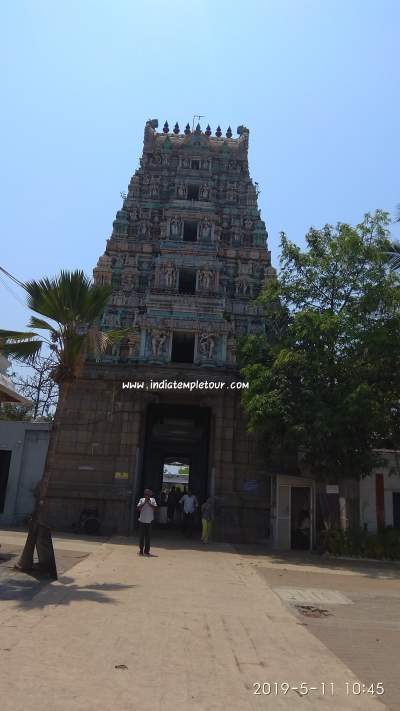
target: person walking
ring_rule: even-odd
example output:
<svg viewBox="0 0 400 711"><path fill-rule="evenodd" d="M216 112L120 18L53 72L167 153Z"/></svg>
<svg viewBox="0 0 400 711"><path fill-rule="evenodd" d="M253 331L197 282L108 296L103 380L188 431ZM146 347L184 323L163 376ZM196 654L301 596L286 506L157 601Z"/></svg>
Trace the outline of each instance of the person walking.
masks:
<svg viewBox="0 0 400 711"><path fill-rule="evenodd" d="M168 495L167 504L167 516L168 522L172 524L174 522L175 512L178 500L178 493L175 488L175 486L173 486L170 491Z"/></svg>
<svg viewBox="0 0 400 711"><path fill-rule="evenodd" d="M201 509L202 523L202 533L201 540L204 544L208 544L211 535L213 516L214 518L214 503L212 497L209 497L202 505Z"/></svg>
<svg viewBox="0 0 400 711"><path fill-rule="evenodd" d="M145 489L143 498L139 500L137 507L139 511L139 527L140 531L139 540L139 554L150 556L151 532L151 527L154 516L154 512L157 507L156 501L152 496L152 491L149 489Z"/></svg>
<svg viewBox="0 0 400 711"><path fill-rule="evenodd" d="M186 537L191 537L193 532L194 521L195 517L195 513L198 507L198 502L196 497L189 488L188 493L185 493L180 502L183 510L183 529Z"/></svg>

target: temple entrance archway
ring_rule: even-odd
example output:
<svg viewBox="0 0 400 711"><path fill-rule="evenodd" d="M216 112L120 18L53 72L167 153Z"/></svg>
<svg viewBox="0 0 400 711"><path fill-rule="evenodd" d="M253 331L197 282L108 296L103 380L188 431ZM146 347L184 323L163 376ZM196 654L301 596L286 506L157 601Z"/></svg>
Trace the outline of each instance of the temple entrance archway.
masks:
<svg viewBox="0 0 400 711"><path fill-rule="evenodd" d="M146 487L151 488L157 498L162 491L165 467L176 462L189 467L188 483L191 489L196 495L200 504L209 496L209 448L210 426L210 409L206 407L168 404L150 405L147 412L144 451L141 484L141 491Z"/></svg>

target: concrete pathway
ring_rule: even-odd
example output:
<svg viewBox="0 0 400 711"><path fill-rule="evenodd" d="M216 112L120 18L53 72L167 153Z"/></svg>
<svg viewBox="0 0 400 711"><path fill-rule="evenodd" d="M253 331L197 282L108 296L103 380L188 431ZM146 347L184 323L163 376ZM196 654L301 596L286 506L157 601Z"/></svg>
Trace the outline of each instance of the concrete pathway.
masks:
<svg viewBox="0 0 400 711"><path fill-rule="evenodd" d="M308 600L310 590L328 590L330 596L343 595L351 604L330 604L328 595L318 606L326 611L327 615L304 618L292 602L287 603L298 619L305 621L309 630L338 657L349 666L367 688L379 681L384 687L384 702L391 711L400 711L400 566L398 562L370 562L363 560L331 559L316 555L307 556L290 553L279 556L271 554L251 556L250 546L238 547L245 552L247 563L251 563L274 591L288 590L295 599L299 594Z"/></svg>
<svg viewBox="0 0 400 711"><path fill-rule="evenodd" d="M42 590L31 599L0 607L0 686L2 711L152 711L251 711L255 709L358 711L381 711L385 708L379 700L367 695L347 696L345 682L357 681L349 669L313 635L268 586L249 561L225 544L204 548L195 544L182 548L178 541L168 541L153 548L154 557L142 558L137 555L137 548L126 540L116 538L98 547L57 582ZM270 682L272 691L270 695L255 695L256 685ZM279 685L286 681L291 688L284 694ZM308 685L309 692L301 697L301 683Z"/></svg>

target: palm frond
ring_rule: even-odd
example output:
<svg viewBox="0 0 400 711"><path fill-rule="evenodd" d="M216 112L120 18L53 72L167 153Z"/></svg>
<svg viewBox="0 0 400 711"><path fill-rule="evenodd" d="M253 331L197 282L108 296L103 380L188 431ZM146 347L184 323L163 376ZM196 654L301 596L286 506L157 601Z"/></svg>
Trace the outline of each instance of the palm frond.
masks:
<svg viewBox="0 0 400 711"><path fill-rule="evenodd" d="M387 255L390 267L394 271L398 271L400 268L400 242L393 242L391 246L391 250L385 254Z"/></svg>
<svg viewBox="0 0 400 711"><path fill-rule="evenodd" d="M51 279L47 278L37 281L26 282L24 287L28 295L28 306L34 311L63 325L91 322L96 319L104 307L111 292L110 287L97 285L93 285L89 278L81 270L71 271L61 271L59 276Z"/></svg>
<svg viewBox="0 0 400 711"><path fill-rule="evenodd" d="M15 331L4 329L0 329L0 348L2 343L2 342L11 341L9 342L17 343L21 341L28 341L37 338L38 334L31 332L25 332Z"/></svg>
<svg viewBox="0 0 400 711"><path fill-rule="evenodd" d="M127 336L130 331L129 329L125 329L117 331L112 331L104 332L95 327L92 327L88 329L85 339L84 348L87 352L92 354L97 358L101 356L111 344L117 343Z"/></svg>
<svg viewBox="0 0 400 711"><path fill-rule="evenodd" d="M40 329L47 330L53 333L57 333L55 327L43 319L40 319L35 316L31 316L30 321L29 319L28 327Z"/></svg>
<svg viewBox="0 0 400 711"><path fill-rule="evenodd" d="M119 342L128 336L128 334L132 333L132 329L131 328L127 328L125 329L106 331L105 334L107 337L109 342L114 344Z"/></svg>
<svg viewBox="0 0 400 711"><path fill-rule="evenodd" d="M27 306L36 314L30 317L28 328L44 330L50 332L51 347L56 364L52 372L53 379L60 383L76 378L84 364L85 354L89 351L98 357L104 352L110 343L122 338L126 335L126 331L107 333L101 332L95 325L105 308L111 292L111 287L94 284L80 269L73 271L61 271L57 277L28 281L23 285L27 295ZM34 332L24 333L13 331L0 331L0 350L12 357L27 361L34 359L39 352L43 341Z"/></svg>
<svg viewBox="0 0 400 711"><path fill-rule="evenodd" d="M0 344L0 352L5 356L29 364L34 362L39 354L43 344L43 342L39 340L32 341L18 342L8 342Z"/></svg>

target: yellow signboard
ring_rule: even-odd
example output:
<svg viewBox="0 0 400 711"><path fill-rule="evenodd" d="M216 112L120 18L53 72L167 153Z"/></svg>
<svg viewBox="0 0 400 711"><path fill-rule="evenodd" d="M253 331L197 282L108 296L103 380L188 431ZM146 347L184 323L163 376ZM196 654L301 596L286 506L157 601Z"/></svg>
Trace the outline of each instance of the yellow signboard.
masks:
<svg viewBox="0 0 400 711"><path fill-rule="evenodd" d="M128 480L129 478L129 473L127 472L116 472L118 471L114 472L114 479L123 480Z"/></svg>

